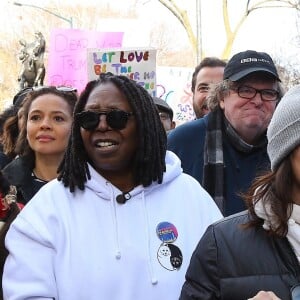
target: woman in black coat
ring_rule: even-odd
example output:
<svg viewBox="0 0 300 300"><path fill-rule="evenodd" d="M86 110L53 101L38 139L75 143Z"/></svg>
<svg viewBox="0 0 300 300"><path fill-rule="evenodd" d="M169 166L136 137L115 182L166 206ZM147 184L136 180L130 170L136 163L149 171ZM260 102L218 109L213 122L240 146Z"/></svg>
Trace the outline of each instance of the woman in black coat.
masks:
<svg viewBox="0 0 300 300"><path fill-rule="evenodd" d="M192 257L186 275L186 281L183 285L180 300L192 299L211 300L234 300L249 299L261 291L271 291L282 300L293 299L291 291L295 292L299 289L300 277L300 139L300 85L293 88L282 98L275 111L267 131L268 143L268 153L271 163L271 171L257 178L248 192L244 197L249 210L226 218L210 226L200 241ZM267 299L259 296L269 296L271 300L271 294L261 293L253 299Z"/></svg>
<svg viewBox="0 0 300 300"><path fill-rule="evenodd" d="M2 298L2 276L4 264L6 258L8 253L4 245L4 237L7 231L10 224L19 212L21 208L21 205L17 203L17 192L15 186L10 185L6 178L4 177L2 172L0 170L0 272L1 276L0 289L0 300L4 299Z"/></svg>

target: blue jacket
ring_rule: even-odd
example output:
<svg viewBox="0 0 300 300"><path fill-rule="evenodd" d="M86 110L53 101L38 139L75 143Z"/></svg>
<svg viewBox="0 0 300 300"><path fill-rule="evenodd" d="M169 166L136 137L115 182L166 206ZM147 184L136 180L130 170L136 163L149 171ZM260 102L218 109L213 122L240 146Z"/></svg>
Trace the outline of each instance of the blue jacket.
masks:
<svg viewBox="0 0 300 300"><path fill-rule="evenodd" d="M242 211L246 208L244 202L238 194L247 190L258 173L262 171L270 168L270 162L267 154L266 147L258 150L257 149L249 153L244 153L236 150L230 142L223 135L223 150L225 170L224 176L225 180L224 189L225 187L225 209L223 213L226 216ZM205 138L209 114L203 118L194 120L179 126L171 131L168 136L168 149L177 154L181 160L183 171L192 176L202 185L204 161L204 148Z"/></svg>

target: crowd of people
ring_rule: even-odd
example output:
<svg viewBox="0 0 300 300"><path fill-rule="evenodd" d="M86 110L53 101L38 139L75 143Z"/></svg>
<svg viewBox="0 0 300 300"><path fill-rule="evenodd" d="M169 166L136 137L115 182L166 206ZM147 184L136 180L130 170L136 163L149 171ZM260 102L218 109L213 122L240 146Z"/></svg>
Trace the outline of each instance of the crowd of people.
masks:
<svg viewBox="0 0 300 300"><path fill-rule="evenodd" d="M129 300L133 299L232 300L245 299L264 300L293 299L300 294L300 138L300 86L295 86L285 92L275 65L269 53L247 50L234 54L227 62L215 57L207 57L196 66L192 78L193 107L197 118L176 127L173 111L167 102L151 95L136 82L124 76L104 73L97 79L89 82L81 93L70 87L43 86L23 89L14 96L12 105L0 114L1 153L0 194L1 202L0 259L2 274L3 299L95 299Z"/></svg>

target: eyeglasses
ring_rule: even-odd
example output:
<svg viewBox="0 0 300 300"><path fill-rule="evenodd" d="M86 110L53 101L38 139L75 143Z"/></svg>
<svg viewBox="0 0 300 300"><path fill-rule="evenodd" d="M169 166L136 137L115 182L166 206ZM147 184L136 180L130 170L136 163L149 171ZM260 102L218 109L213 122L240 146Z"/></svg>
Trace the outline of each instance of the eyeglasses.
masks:
<svg viewBox="0 0 300 300"><path fill-rule="evenodd" d="M162 120L166 120L170 119L170 115L167 113L163 112L159 112L160 119Z"/></svg>
<svg viewBox="0 0 300 300"><path fill-rule="evenodd" d="M278 100L279 94L279 92L275 90L271 89L261 89L261 90L251 87L243 85L243 86L238 87L237 89L232 89L236 91L241 98L249 99L253 99L256 95L258 92L260 95L262 100L265 101L274 101Z"/></svg>
<svg viewBox="0 0 300 300"><path fill-rule="evenodd" d="M118 130L124 129L125 128L128 121L129 117L133 115L133 113L131 112L126 112L122 110L113 110L106 112L84 111L80 113L76 114L76 119L80 126L85 129L88 130L94 130L98 126L100 119L100 115L105 115L107 124L113 129Z"/></svg>

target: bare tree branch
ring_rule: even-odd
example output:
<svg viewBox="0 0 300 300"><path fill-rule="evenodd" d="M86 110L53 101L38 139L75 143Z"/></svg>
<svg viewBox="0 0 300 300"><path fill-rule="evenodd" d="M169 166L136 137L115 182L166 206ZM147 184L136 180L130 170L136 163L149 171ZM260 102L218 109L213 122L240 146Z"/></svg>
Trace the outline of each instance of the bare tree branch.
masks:
<svg viewBox="0 0 300 300"><path fill-rule="evenodd" d="M170 10L170 11L179 21L183 26L187 34L193 50L194 54L198 53L197 52L197 39L192 28L188 15L186 10L183 10L179 8L174 0L159 0L160 3Z"/></svg>
<svg viewBox="0 0 300 300"><path fill-rule="evenodd" d="M227 59L231 53L232 47L238 32L251 12L259 9L276 8L291 8L300 11L300 0L264 0L257 2L252 5L252 1L250 0L245 1L245 8L238 21L236 25L232 28L230 21L231 19L229 13L227 0L222 0L223 18L224 26L226 37L226 43L222 54L222 58ZM186 11L179 8L175 0L158 0L161 4L165 6L178 20L183 26L188 36L195 53L197 53L197 42L196 37L190 24Z"/></svg>

